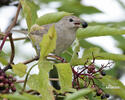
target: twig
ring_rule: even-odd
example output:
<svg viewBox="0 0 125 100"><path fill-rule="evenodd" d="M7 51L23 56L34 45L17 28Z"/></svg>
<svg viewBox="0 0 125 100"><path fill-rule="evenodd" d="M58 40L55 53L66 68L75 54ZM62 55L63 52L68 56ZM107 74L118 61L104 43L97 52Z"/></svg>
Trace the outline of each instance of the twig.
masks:
<svg viewBox="0 0 125 100"><path fill-rule="evenodd" d="M12 68L13 67L9 64L1 70L5 71L4 72L7 70Z"/></svg>
<svg viewBox="0 0 125 100"><path fill-rule="evenodd" d="M49 78L50 81L59 81L59 79L57 78ZM16 83L24 83L25 80L17 80Z"/></svg>
<svg viewBox="0 0 125 100"><path fill-rule="evenodd" d="M16 13L16 17L15 15L14 19L5 32L6 35L5 36L3 39L3 40L0 46L0 51L1 51L6 40L10 33L11 29L15 26L19 13L19 12L21 8L21 3L19 3L18 8Z"/></svg>
<svg viewBox="0 0 125 100"><path fill-rule="evenodd" d="M13 38L13 41L24 40L24 39L28 39L28 37L21 37L19 38ZM6 41L9 41L9 39L6 39ZM3 40L2 37L0 40Z"/></svg>
<svg viewBox="0 0 125 100"><path fill-rule="evenodd" d="M15 49L12 37L12 33L10 33L9 36L9 38L11 46L11 55L9 64L12 64L13 62L13 61L15 54Z"/></svg>
<svg viewBox="0 0 125 100"><path fill-rule="evenodd" d="M39 59L39 56L36 56L35 58L28 60L24 62L23 63L23 64L27 64Z"/></svg>
<svg viewBox="0 0 125 100"><path fill-rule="evenodd" d="M24 92L26 87L26 82L27 84L28 77L33 67L34 67L38 64L37 63L33 65L29 70L26 75L26 78L25 78L23 87L22 92Z"/></svg>

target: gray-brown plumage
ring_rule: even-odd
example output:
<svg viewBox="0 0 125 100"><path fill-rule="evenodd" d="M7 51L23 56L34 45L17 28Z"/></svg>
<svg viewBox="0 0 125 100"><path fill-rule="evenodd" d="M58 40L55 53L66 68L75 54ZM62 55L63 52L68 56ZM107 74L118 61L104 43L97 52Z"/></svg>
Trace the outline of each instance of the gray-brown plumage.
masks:
<svg viewBox="0 0 125 100"><path fill-rule="evenodd" d="M75 39L76 35L76 32L78 28L83 27L83 28L87 27L87 23L75 16L66 16L64 17L59 21L56 23L49 24L40 26L41 28L39 30L30 32L30 34L28 35L32 36L32 38L36 39L33 42L37 49L37 50L39 54L40 50L39 44L42 40L43 34L47 33L50 27L54 24L55 24L56 34L57 32L57 38L56 45L55 54L58 55L65 50L72 44Z"/></svg>

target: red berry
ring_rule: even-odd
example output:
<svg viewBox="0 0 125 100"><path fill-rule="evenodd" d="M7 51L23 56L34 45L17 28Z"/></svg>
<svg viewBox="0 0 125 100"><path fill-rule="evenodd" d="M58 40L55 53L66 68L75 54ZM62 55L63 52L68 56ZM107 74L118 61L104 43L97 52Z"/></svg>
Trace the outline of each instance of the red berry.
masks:
<svg viewBox="0 0 125 100"><path fill-rule="evenodd" d="M3 87L4 85L4 83L0 83L0 87Z"/></svg>
<svg viewBox="0 0 125 100"><path fill-rule="evenodd" d="M14 87L14 84L12 83L11 82L10 87Z"/></svg>
<svg viewBox="0 0 125 100"><path fill-rule="evenodd" d="M0 80L4 80L4 76L0 76Z"/></svg>

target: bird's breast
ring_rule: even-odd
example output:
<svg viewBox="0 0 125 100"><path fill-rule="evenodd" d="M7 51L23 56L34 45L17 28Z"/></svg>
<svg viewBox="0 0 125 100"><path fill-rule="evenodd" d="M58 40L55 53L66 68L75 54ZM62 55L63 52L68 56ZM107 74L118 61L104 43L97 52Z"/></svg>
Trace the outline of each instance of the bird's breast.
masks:
<svg viewBox="0 0 125 100"><path fill-rule="evenodd" d="M75 33L74 33L71 31L72 32L68 31L64 31L58 32L57 30L57 37L56 48L55 53L58 55L65 50L72 44L75 39Z"/></svg>

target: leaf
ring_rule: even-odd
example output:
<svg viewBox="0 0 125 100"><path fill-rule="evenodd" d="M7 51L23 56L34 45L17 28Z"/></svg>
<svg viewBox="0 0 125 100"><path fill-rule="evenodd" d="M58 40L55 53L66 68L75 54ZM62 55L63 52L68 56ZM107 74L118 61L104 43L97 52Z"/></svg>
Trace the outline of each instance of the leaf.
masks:
<svg viewBox="0 0 125 100"><path fill-rule="evenodd" d="M61 93L68 92L71 90L72 86L72 71L71 67L69 63L58 63L60 64L55 64L55 66L56 66L59 77L59 81L61 88L61 92L63 92Z"/></svg>
<svg viewBox="0 0 125 100"><path fill-rule="evenodd" d="M125 50L125 46L124 45L125 41L125 37L120 35L116 35L118 36L112 36L117 42L117 47L123 50L124 52Z"/></svg>
<svg viewBox="0 0 125 100"><path fill-rule="evenodd" d="M69 47L69 48L60 54L60 56L66 60L68 62L70 62L73 52L71 47Z"/></svg>
<svg viewBox="0 0 125 100"><path fill-rule="evenodd" d="M42 99L40 100L54 100L52 89L51 85L50 87L49 76L48 74L49 72L53 67L51 63L47 61L39 61L39 74L37 75L31 75L28 80L28 83L27 83L30 88L37 91L42 95Z"/></svg>
<svg viewBox="0 0 125 100"><path fill-rule="evenodd" d="M81 28L78 29L77 33L77 37L78 39L82 39L90 37L99 36L104 36L108 35L106 36L113 35L120 35L125 34L125 30L114 28L109 27L105 26L100 26L102 25L98 26L90 26L85 29Z"/></svg>
<svg viewBox="0 0 125 100"><path fill-rule="evenodd" d="M87 14L100 13L101 11L95 8L96 7L82 5L78 0L73 1L75 0L70 1L72 0L63 0L62 3L62 5L57 9L60 11L64 11L73 13L78 16L81 14Z"/></svg>
<svg viewBox="0 0 125 100"><path fill-rule="evenodd" d="M51 27L50 28L48 32L48 34L44 34L43 37L42 42L40 44L41 51L40 52L40 56L41 54L40 59L42 59L48 55L49 53L53 52L53 51L56 47L56 41L57 37L56 34L55 25L54 25Z"/></svg>
<svg viewBox="0 0 125 100"><path fill-rule="evenodd" d="M93 90L89 88L85 88L87 89L82 89L72 94L67 96L65 99L66 100L77 100L82 97L88 94L89 92L90 94Z"/></svg>
<svg viewBox="0 0 125 100"><path fill-rule="evenodd" d="M58 12L54 13L49 13L42 16L36 20L36 24L41 25L39 26L43 25L57 22L58 21L61 19L65 16L67 16L71 15L71 13L65 12Z"/></svg>
<svg viewBox="0 0 125 100"><path fill-rule="evenodd" d="M103 48L99 46L89 42L88 41L84 39L80 39L79 42L80 47L87 48L85 49L90 48L96 47L100 49L100 51L106 52Z"/></svg>
<svg viewBox="0 0 125 100"><path fill-rule="evenodd" d="M105 91L110 94L115 95L117 95L124 99L125 99L125 86L118 80L112 77L107 75L107 76L104 77L100 80L103 84L104 85L106 86Z"/></svg>
<svg viewBox="0 0 125 100"><path fill-rule="evenodd" d="M39 10L39 6L35 4L32 0L20 0L23 10L24 16L25 16L28 28L29 31L30 29L33 24L35 24L36 19L38 18L37 13L38 8Z"/></svg>
<svg viewBox="0 0 125 100"><path fill-rule="evenodd" d="M98 48L88 48L90 49L86 49L83 54L82 58L78 58L78 56L76 59L76 57L72 60L71 60L70 64L73 66L80 65L84 65L84 64L87 60L88 58L89 60L93 59L92 52L95 58L96 56L96 59L100 59L103 60L101 59L106 60L110 60L121 61L125 61L125 55L120 54L116 54L104 52L100 52L100 49Z"/></svg>
<svg viewBox="0 0 125 100"><path fill-rule="evenodd" d="M6 95L8 94L4 95L2 95L2 97L7 98L10 100L42 100L37 96L32 95L25 93L22 94L24 95L11 94Z"/></svg>
<svg viewBox="0 0 125 100"><path fill-rule="evenodd" d="M22 77L26 74L27 66L21 63L19 63L15 65L12 65L13 72L20 77Z"/></svg>
<svg viewBox="0 0 125 100"><path fill-rule="evenodd" d="M8 63L7 58L7 54L2 51L0 53L0 63L4 64L2 65L7 65Z"/></svg>

